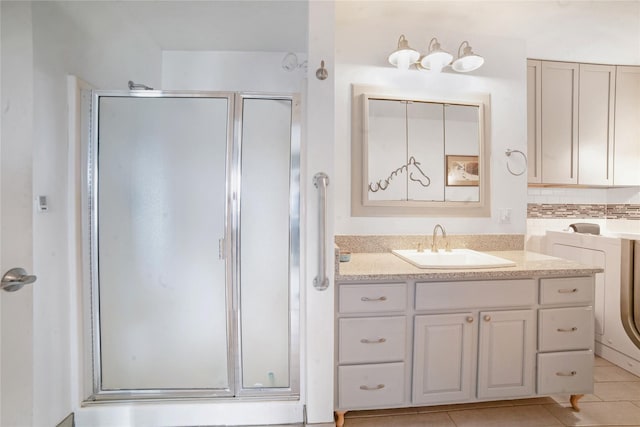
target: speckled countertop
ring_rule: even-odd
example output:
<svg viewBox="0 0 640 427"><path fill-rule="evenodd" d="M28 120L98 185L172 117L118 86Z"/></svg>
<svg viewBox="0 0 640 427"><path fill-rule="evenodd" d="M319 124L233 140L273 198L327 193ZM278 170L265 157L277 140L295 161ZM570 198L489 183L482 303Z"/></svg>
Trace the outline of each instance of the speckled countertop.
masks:
<svg viewBox="0 0 640 427"><path fill-rule="evenodd" d="M383 253L352 253L350 262L339 262L336 257L336 282L345 282L371 280L391 280L395 281L414 280L480 280L541 277L583 276L600 272L604 269L533 252L516 250L514 251L492 251L487 253L516 262L515 266L507 267L480 269L424 269L418 268L389 252Z"/></svg>

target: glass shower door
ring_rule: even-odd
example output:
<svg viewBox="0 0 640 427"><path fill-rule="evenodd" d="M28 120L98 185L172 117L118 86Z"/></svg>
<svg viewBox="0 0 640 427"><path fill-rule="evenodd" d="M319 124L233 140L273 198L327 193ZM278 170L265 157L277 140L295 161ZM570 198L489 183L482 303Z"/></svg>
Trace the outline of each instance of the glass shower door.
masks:
<svg viewBox="0 0 640 427"><path fill-rule="evenodd" d="M98 130L91 157L95 182L92 186L97 204L91 207L91 225L94 229L92 245L92 281L98 284L98 292L94 297L94 348L99 355L94 371L94 393L120 395L124 392L153 394L160 390L211 395L232 394L233 372L229 341L230 336L228 263L224 255L224 243L227 238L227 166L229 162L232 97L140 97L103 95L97 98Z"/></svg>
<svg viewBox="0 0 640 427"><path fill-rule="evenodd" d="M238 214L239 224L236 242L239 264L237 281L239 290L240 318L239 330L241 378L239 386L241 395L270 394L297 394L298 372L296 360L290 350L298 348L298 315L297 298L291 298L299 291L299 142L293 130L297 123L297 98L250 95L238 96L236 117L240 117L238 157L240 208Z"/></svg>

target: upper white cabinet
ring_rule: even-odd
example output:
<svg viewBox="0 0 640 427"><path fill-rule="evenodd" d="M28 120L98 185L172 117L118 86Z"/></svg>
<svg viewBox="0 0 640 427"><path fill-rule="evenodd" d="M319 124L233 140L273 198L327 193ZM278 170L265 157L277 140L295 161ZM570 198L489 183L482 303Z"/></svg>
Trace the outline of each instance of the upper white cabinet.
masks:
<svg viewBox="0 0 640 427"><path fill-rule="evenodd" d="M541 140L541 105L540 101L541 97L541 61L533 60L527 60L527 113L528 135L527 140L528 162L528 183L542 183L542 178L541 161L542 157Z"/></svg>
<svg viewBox="0 0 640 427"><path fill-rule="evenodd" d="M640 67L617 66L616 77L616 102L615 106L616 116L615 122L614 167L614 185L620 186L629 185L640 185Z"/></svg>
<svg viewBox="0 0 640 427"><path fill-rule="evenodd" d="M584 185L614 185L613 174L613 159L614 133L613 133L616 74L616 66L579 64L579 88L578 151L578 183Z"/></svg>
<svg viewBox="0 0 640 427"><path fill-rule="evenodd" d="M533 184L574 184L594 186L615 186L640 185L640 171L637 167L640 162L640 105L640 67L568 63L548 61L528 60L527 65L528 149L528 183Z"/></svg>
<svg viewBox="0 0 640 427"><path fill-rule="evenodd" d="M578 64L543 61L541 69L541 118L542 182L557 184L577 184L578 136L578 92L579 70Z"/></svg>

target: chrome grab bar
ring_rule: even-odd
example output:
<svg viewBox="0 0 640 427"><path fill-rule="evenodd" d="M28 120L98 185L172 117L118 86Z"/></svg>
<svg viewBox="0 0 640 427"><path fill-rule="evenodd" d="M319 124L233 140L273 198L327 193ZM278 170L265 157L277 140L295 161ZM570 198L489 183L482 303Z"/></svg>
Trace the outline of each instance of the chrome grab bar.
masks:
<svg viewBox="0 0 640 427"><path fill-rule="evenodd" d="M328 176L324 172L320 172L314 175L313 182L314 186L319 189L319 222L318 271L318 276L314 277L313 286L318 290L324 290L328 288L329 284L329 280L326 271L326 226L327 206L326 193L329 182Z"/></svg>

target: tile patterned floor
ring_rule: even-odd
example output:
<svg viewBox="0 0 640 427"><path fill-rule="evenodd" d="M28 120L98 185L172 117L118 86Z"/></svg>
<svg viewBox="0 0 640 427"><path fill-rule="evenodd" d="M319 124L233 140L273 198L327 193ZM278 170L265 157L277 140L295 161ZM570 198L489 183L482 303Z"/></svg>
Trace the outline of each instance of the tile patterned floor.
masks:
<svg viewBox="0 0 640 427"><path fill-rule="evenodd" d="M540 398L452 405L373 411L356 411L348 412L345 417L345 427L535 427L568 426L627 426L640 427L640 378L612 364L604 359L597 357L594 369L594 393L583 397L579 403L581 409L578 413L570 409L569 395L560 395Z"/></svg>

